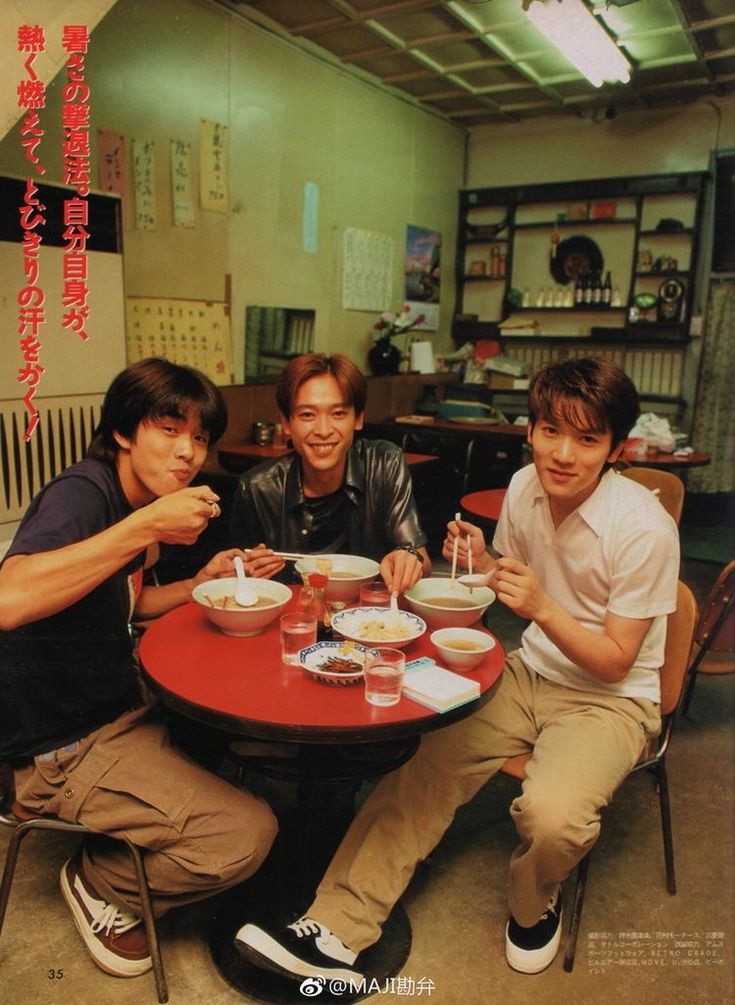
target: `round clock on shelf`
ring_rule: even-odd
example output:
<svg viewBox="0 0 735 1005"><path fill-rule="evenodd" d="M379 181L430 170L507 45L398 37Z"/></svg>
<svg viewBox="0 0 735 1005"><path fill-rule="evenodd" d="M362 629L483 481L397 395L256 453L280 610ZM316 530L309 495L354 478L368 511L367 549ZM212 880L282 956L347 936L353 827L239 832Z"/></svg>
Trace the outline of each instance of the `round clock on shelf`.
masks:
<svg viewBox="0 0 735 1005"><path fill-rule="evenodd" d="M679 322L681 315L681 308L685 290L683 284L675 278L669 278L660 285L658 292L658 300L657 315L659 321Z"/></svg>

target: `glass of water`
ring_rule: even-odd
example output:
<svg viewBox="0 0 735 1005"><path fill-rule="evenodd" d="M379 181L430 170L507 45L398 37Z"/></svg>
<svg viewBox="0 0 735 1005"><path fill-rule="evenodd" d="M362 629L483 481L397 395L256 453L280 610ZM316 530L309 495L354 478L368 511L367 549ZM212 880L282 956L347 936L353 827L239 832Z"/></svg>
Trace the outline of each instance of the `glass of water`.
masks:
<svg viewBox="0 0 735 1005"><path fill-rule="evenodd" d="M313 616L301 613L288 613L281 616L280 621L281 651L282 663L299 666L300 662L299 651L315 644L317 637L317 619Z"/></svg>
<svg viewBox="0 0 735 1005"><path fill-rule="evenodd" d="M405 656L403 652L395 649L387 648L377 648L367 654L364 671L365 689L365 698L371 704L384 707L395 705L401 697L402 685L405 668Z"/></svg>

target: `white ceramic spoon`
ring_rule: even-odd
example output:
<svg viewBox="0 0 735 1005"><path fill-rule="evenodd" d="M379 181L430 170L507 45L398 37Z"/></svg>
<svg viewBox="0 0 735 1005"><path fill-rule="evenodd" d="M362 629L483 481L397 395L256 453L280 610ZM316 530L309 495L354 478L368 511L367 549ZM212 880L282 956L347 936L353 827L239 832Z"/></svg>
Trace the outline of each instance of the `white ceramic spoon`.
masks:
<svg viewBox="0 0 735 1005"><path fill-rule="evenodd" d="M243 607L247 607L254 606L258 600L258 594L247 577L242 560L238 555L233 560L238 581L235 592L235 600L237 604Z"/></svg>
<svg viewBox="0 0 735 1005"><path fill-rule="evenodd" d="M485 574L467 574L457 577L457 582L471 589L477 587L488 587L495 573L493 571Z"/></svg>
<svg viewBox="0 0 735 1005"><path fill-rule="evenodd" d="M390 599L390 624L392 629L396 631L400 630L401 624L400 612L398 606L397 597L396 593L392 593Z"/></svg>

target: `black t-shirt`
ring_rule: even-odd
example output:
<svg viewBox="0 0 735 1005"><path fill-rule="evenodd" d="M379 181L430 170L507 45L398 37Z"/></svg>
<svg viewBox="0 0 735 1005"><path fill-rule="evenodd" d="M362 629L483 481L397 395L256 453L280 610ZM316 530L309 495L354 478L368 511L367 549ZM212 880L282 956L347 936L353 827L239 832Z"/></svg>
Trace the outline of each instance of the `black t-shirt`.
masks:
<svg viewBox="0 0 735 1005"><path fill-rule="evenodd" d="M304 507L310 514L313 519L309 545L312 552L331 553L340 553L347 550L351 503L342 486L337 491L321 497L304 497Z"/></svg>
<svg viewBox="0 0 735 1005"><path fill-rule="evenodd" d="M133 578L141 574L146 552L142 552L128 564L66 610L8 632L0 632L0 758L19 765L39 753L60 747L93 731L140 703L128 626L134 602ZM50 551L91 537L132 513L114 468L95 460L87 459L65 470L34 498L20 525L6 557Z"/></svg>

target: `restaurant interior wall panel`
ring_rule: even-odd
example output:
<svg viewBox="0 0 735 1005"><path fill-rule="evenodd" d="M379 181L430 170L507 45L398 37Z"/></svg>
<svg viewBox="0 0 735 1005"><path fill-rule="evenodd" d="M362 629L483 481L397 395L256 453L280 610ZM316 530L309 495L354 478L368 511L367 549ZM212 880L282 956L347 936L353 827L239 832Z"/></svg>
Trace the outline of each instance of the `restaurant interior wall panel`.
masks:
<svg viewBox="0 0 735 1005"><path fill-rule="evenodd" d="M98 420L103 394L86 395L62 396L39 399L37 405L41 418L32 436L26 441L23 436L26 425L26 414L24 405L16 401L0 401L0 542L6 542L13 536L19 520L36 492L66 467L83 458Z"/></svg>
<svg viewBox="0 0 735 1005"><path fill-rule="evenodd" d="M464 131L392 95L379 91L205 0L119 0L93 31L85 63L85 77L90 86L90 132L95 150L98 128L124 135L127 155L124 219L125 296L224 300L230 288L236 382L243 379L246 305L258 304L316 310L315 343L318 350L347 352L367 371L366 354L372 343L371 330L381 310L400 307L403 297L403 262L407 223L440 231L445 249L439 331L432 337L437 351L449 350L457 199L463 176ZM228 126L229 208L224 214L195 209L193 227L174 227L168 143L174 139L191 142L196 186L200 120ZM342 234L347 227L388 235L393 245L391 297L377 310L344 310L341 300ZM135 229L131 153L132 139L155 141L155 230ZM48 86L42 120L45 132L41 147L48 182L61 182L61 75ZM305 251L302 236L305 183L319 185L316 252ZM0 173L24 177L28 167L15 129L0 141Z"/></svg>

